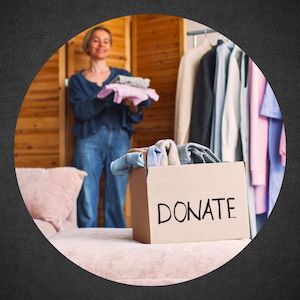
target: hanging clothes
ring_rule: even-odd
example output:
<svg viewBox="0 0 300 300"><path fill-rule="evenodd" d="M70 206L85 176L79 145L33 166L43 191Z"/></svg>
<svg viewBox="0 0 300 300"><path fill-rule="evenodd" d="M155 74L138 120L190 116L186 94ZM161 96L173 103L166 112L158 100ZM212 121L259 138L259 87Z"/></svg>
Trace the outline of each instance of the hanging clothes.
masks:
<svg viewBox="0 0 300 300"><path fill-rule="evenodd" d="M214 99L214 84L215 70L217 45L214 47L203 56L200 62L196 77L192 107L191 120L189 139L190 142L198 143L207 147L211 146L210 145L210 138L211 132L212 118Z"/></svg>
<svg viewBox="0 0 300 300"><path fill-rule="evenodd" d="M221 125L225 96L227 80L228 66L229 58L234 45L233 41L228 41L221 45L217 48L216 59L216 65L214 85L214 92L215 98L213 114L212 119L212 124L210 145L210 149L215 153L215 155L221 159Z"/></svg>
<svg viewBox="0 0 300 300"><path fill-rule="evenodd" d="M268 201L268 156L267 152L268 140L268 118L264 116L260 115L260 110L263 100L266 87L266 79L260 70L250 58L249 60L248 82L250 113L250 158L249 162L250 164L251 184L254 186L256 214L263 214L267 211Z"/></svg>
<svg viewBox="0 0 300 300"><path fill-rule="evenodd" d="M248 87L247 83L248 67L248 57L243 51L242 53L240 69L240 130L242 149L242 158L245 163L246 171L247 197L248 201L249 221L251 238L253 239L257 233L256 215L255 206L255 199L254 188L251 184L250 176L249 163L249 106Z"/></svg>
<svg viewBox="0 0 300 300"><path fill-rule="evenodd" d="M283 123L282 129L280 141L280 149L281 163L284 166L286 166L286 138L284 125Z"/></svg>
<svg viewBox="0 0 300 300"><path fill-rule="evenodd" d="M205 39L199 47L192 49L185 54L181 59L178 72L176 95L175 112L174 141L175 139L176 144L183 144L188 142L190 127L193 94L197 68L201 59L203 55L211 49L211 45L207 39Z"/></svg>
<svg viewBox="0 0 300 300"><path fill-rule="evenodd" d="M240 109L240 101L241 79L240 68L242 53L242 51L236 44L233 49L229 59L228 70L228 75L227 80L225 97L222 117L221 134L221 155L222 161L228 162L241 161L242 159L242 153L240 131L241 116Z"/></svg>
<svg viewBox="0 0 300 300"><path fill-rule="evenodd" d="M243 161L248 162L249 160L249 108L248 85L248 64L249 60L248 57L245 52L242 52L240 71L240 76L241 80L240 87L240 129L242 149L242 155Z"/></svg>
<svg viewBox="0 0 300 300"><path fill-rule="evenodd" d="M261 109L261 115L269 118L269 125L268 148L268 152L270 164L269 177L269 187L268 210L268 216L269 216L274 206L278 196L281 188L284 175L285 168L282 162L280 151L280 145L282 137L282 133L284 130L282 120L281 112L277 101L273 91L269 84L267 84Z"/></svg>

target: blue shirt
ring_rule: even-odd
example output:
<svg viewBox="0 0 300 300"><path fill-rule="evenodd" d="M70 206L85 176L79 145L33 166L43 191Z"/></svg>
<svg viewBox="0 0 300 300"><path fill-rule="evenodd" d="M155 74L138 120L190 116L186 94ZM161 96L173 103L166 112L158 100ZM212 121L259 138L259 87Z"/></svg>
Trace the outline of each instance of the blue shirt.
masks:
<svg viewBox="0 0 300 300"><path fill-rule="evenodd" d="M222 151L221 146L221 130L223 110L225 98L227 79L229 59L234 46L234 42L230 41L230 40L222 44L217 47L216 60L216 64L214 84L214 91L215 99L212 120L211 138L210 143L210 148L214 153L217 157L221 158Z"/></svg>
<svg viewBox="0 0 300 300"><path fill-rule="evenodd" d="M97 84L86 79L81 71L73 75L72 75L69 81L69 101L75 116L75 124L73 130L74 134L78 137L83 138L96 134L101 126L105 126L109 128L122 129L126 130L130 137L134 131L132 124L142 122L143 116L142 107L150 106L152 101L149 99L139 104L137 113L132 113L126 105L113 103L114 92L112 93L102 100L96 97L103 87L105 85L111 82L116 76L121 75L132 76L129 72L123 69L115 68L111 68L111 73L107 79L103 82L102 86L97 85Z"/></svg>

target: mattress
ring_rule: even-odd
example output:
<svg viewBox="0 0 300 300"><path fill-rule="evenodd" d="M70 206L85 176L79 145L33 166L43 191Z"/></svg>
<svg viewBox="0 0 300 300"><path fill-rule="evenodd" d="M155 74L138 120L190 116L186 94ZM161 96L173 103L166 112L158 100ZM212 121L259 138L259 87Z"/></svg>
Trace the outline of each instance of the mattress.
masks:
<svg viewBox="0 0 300 300"><path fill-rule="evenodd" d="M71 261L80 267L100 277L120 283L133 285L154 286L159 286L179 283L191 280L204 275L218 268L236 256L241 250L247 246L250 240L232 240L186 243L162 244L143 244L132 239L132 228L117 229L115 228L77 228L69 231L59 233L49 239L52 245Z"/></svg>

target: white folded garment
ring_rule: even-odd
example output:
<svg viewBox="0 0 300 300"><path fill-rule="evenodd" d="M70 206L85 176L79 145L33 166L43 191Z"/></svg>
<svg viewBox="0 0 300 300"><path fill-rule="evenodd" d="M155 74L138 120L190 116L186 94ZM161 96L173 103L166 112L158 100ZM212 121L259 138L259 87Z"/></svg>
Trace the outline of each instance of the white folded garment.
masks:
<svg viewBox="0 0 300 300"><path fill-rule="evenodd" d="M150 83L150 79L146 78L138 77L134 77L122 75L118 75L118 76L114 78L111 82L112 83L116 83L128 85L136 87L145 89L149 87Z"/></svg>

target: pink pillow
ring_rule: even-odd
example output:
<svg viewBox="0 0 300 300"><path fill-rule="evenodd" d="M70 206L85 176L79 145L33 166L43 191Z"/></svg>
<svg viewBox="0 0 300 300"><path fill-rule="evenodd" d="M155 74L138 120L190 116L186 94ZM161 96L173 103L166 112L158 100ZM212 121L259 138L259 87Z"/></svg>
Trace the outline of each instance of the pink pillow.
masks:
<svg viewBox="0 0 300 300"><path fill-rule="evenodd" d="M33 219L33 220L39 229L44 235L47 239L48 238L55 235L57 232L53 225L48 222L43 221L38 219Z"/></svg>
<svg viewBox="0 0 300 300"><path fill-rule="evenodd" d="M69 229L70 225L70 221L72 216L76 210L76 202L86 173L73 167L59 167L46 169L42 168L16 168L16 175L22 197L29 212L34 219L38 219L49 222L54 226L57 231Z"/></svg>

